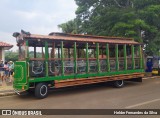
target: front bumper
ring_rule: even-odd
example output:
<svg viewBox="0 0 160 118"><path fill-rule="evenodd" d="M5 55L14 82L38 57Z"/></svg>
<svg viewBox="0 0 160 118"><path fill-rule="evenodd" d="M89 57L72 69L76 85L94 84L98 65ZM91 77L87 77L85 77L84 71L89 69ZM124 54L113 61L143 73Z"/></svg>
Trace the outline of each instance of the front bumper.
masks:
<svg viewBox="0 0 160 118"><path fill-rule="evenodd" d="M27 94L27 91L25 90L18 90L14 89L14 92L19 95L23 95Z"/></svg>

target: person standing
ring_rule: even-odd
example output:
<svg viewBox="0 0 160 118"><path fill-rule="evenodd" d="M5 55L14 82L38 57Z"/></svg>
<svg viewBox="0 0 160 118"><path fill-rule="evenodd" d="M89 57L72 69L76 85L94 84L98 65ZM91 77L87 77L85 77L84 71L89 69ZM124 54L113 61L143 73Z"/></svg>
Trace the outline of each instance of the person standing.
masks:
<svg viewBox="0 0 160 118"><path fill-rule="evenodd" d="M153 64L151 59L148 59L146 66L147 64L147 72L152 72L152 70Z"/></svg>
<svg viewBox="0 0 160 118"><path fill-rule="evenodd" d="M0 63L0 77L3 83L4 73L4 67L3 60L1 60Z"/></svg>
<svg viewBox="0 0 160 118"><path fill-rule="evenodd" d="M11 82L14 70L14 64L11 60L9 63L9 75L10 81L8 82Z"/></svg>
<svg viewBox="0 0 160 118"><path fill-rule="evenodd" d="M9 77L9 65L6 61L4 64L4 80L7 80Z"/></svg>

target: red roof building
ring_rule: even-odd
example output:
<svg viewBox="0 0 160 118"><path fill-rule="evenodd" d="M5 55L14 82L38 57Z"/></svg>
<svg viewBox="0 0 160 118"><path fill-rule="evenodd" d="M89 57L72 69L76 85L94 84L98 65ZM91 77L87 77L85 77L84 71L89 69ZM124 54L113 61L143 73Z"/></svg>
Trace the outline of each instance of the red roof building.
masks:
<svg viewBox="0 0 160 118"><path fill-rule="evenodd" d="M4 50L8 50L12 48L14 46L12 45L4 42L0 42L0 60L5 60L5 55Z"/></svg>

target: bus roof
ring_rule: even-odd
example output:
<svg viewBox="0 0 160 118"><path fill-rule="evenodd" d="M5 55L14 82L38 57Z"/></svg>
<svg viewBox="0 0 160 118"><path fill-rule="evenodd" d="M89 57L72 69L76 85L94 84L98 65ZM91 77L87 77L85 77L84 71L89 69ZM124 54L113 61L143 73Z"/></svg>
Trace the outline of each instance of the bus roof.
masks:
<svg viewBox="0 0 160 118"><path fill-rule="evenodd" d="M118 44L141 44L143 43L139 43L135 41L131 38L114 37L98 36L87 35L73 34L57 33L52 32L54 33L50 33L49 35L45 35L29 34L20 33L18 34L22 36L19 37L23 37L23 39L33 40L37 39L44 40L52 40L67 41L85 42L101 43L105 43Z"/></svg>

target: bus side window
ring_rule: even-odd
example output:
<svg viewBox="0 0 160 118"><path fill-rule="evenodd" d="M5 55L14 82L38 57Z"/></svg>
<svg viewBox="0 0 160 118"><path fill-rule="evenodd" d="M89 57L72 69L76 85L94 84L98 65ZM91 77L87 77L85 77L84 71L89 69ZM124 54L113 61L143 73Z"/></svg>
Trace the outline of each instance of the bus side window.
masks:
<svg viewBox="0 0 160 118"><path fill-rule="evenodd" d="M44 77L46 75L45 70L45 47L44 42L35 40L31 40L30 42L29 40L29 45L28 49L29 55L29 66L30 64L29 69L30 77Z"/></svg>
<svg viewBox="0 0 160 118"><path fill-rule="evenodd" d="M110 69L111 71L115 71L116 69L116 53L115 52L116 48L114 44L110 44L109 46L110 54L109 52L110 56L109 54L110 58Z"/></svg>
<svg viewBox="0 0 160 118"><path fill-rule="evenodd" d="M131 70L132 68L132 56L131 49L131 45L127 45L126 49L127 53L127 69Z"/></svg>

